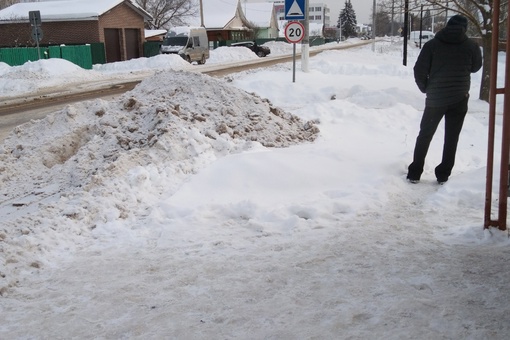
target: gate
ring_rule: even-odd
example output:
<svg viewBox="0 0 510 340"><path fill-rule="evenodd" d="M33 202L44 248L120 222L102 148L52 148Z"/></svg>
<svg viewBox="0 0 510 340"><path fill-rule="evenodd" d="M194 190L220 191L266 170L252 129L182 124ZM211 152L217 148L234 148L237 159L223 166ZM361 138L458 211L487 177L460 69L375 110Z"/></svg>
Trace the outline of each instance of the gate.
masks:
<svg viewBox="0 0 510 340"><path fill-rule="evenodd" d="M104 29L105 39L106 61L110 63L111 62L122 61L121 57L120 30L118 29Z"/></svg>

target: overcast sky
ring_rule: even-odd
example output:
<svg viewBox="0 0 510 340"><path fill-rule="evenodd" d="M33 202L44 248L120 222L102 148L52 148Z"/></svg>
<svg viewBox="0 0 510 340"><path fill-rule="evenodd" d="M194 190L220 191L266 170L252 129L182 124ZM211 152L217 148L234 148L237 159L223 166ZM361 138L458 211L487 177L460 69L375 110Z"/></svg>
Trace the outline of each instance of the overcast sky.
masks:
<svg viewBox="0 0 510 340"><path fill-rule="evenodd" d="M364 23L366 24L371 22L371 14L372 10L373 0L351 0L352 6L356 14L356 18L358 23ZM329 6L330 10L330 15L332 24L337 22L340 10L344 8L346 0L309 0L309 3L323 2Z"/></svg>
<svg viewBox="0 0 510 340"><path fill-rule="evenodd" d="M371 15L373 3L373 0L351 0L352 5L356 15L357 22L367 24L371 22ZM340 10L344 8L346 0L309 0L309 4L316 3L324 3L330 8L330 12L331 24L333 25L337 22ZM248 2L264 2L264 0L248 0ZM229 1L237 2L237 0L231 0Z"/></svg>

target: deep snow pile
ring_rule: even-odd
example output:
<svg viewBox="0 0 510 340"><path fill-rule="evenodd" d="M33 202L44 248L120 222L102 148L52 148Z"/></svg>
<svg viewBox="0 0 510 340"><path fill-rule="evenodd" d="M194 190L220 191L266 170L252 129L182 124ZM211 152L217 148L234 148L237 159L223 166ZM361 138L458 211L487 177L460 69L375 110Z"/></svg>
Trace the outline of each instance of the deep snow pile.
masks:
<svg viewBox="0 0 510 340"><path fill-rule="evenodd" d="M266 147L283 147L315 140L319 129L311 122L306 122L272 105L269 101L230 86L226 82L195 73L167 71L147 79L116 101L98 100L72 105L39 121L33 121L18 127L6 140L0 154L0 183L2 190L0 213L3 217L2 221L0 262L7 264L0 277L0 293L4 293L17 282L16 272L43 266L39 252L59 246L59 240L79 234L86 234L95 228L97 223L117 219L126 220L143 213L148 203L122 189L144 184L154 174L132 172L133 167L151 165L158 176L172 177L176 188L191 173L201 168L220 156L262 145ZM39 227L39 217L54 216L54 225L49 229ZM152 194L156 196L163 188L153 188ZM20 242L19 234L25 235Z"/></svg>

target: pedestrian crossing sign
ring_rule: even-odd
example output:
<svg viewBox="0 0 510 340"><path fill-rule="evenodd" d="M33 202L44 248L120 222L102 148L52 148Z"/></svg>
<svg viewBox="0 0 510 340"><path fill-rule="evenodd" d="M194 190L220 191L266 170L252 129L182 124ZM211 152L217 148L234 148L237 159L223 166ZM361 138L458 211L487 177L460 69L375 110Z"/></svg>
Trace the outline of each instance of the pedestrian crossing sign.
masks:
<svg viewBox="0 0 510 340"><path fill-rule="evenodd" d="M305 0L285 0L285 20L301 20L305 19Z"/></svg>

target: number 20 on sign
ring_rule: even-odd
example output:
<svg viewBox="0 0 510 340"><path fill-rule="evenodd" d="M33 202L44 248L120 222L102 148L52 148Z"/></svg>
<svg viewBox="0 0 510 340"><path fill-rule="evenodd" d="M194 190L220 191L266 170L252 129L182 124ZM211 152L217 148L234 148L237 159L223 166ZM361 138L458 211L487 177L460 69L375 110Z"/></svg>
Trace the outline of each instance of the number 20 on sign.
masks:
<svg viewBox="0 0 510 340"><path fill-rule="evenodd" d="M299 22L289 22L287 26L285 28L285 34L286 40L290 43L297 43L301 41L304 37L304 30L305 32L304 25Z"/></svg>

